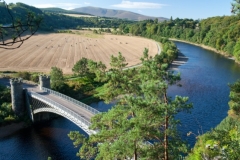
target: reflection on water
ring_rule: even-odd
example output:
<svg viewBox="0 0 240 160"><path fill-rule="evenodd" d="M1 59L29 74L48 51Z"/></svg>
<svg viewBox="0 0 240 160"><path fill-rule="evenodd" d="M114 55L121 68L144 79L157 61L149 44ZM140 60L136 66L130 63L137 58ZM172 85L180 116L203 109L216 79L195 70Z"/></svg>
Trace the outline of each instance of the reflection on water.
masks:
<svg viewBox="0 0 240 160"><path fill-rule="evenodd" d="M107 104L102 101L101 101L97 103L92 103L91 106L96 109L100 111L100 112L107 111L114 105L114 102L112 103Z"/></svg>
<svg viewBox="0 0 240 160"><path fill-rule="evenodd" d="M170 96L174 97L175 95L188 96L191 103L195 104L191 114L182 113L177 116L182 122L180 129L184 137L193 145L195 141L195 136L186 137L187 132L191 131L196 134L208 131L209 130L221 122L227 115L229 97L228 99L229 92L228 83L233 83L236 79L240 78L240 67L231 60L207 50L195 46L179 42L175 42L180 50L188 58L188 62L178 67L178 70L181 74L181 81L182 87L173 86L168 89ZM28 159L42 160L47 159L48 156L58 160L75 160L79 159L76 155L77 149L73 147L72 142L66 135L72 130L78 130L83 133L75 124L64 118L59 118L50 122L46 122L40 125L24 129L12 136L0 139L0 159L3 160L15 159L19 160ZM98 104L92 104L92 106L101 111L105 111L111 108L112 104L106 105L102 102Z"/></svg>
<svg viewBox="0 0 240 160"><path fill-rule="evenodd" d="M181 81L182 87L170 87L169 92L172 97L176 95L187 96L189 97L189 101L193 103L194 108L190 114L181 113L176 117L181 119L182 124L180 128L182 132L183 136L187 138L192 146L195 142L195 137L186 137L186 133L190 131L194 132L196 134L200 134L204 133L214 127L218 124L227 116L229 96L229 89L228 84L236 81L240 76L240 68L238 64L235 64L233 60L224 57L211 51L206 50L195 46L184 43L179 42L175 42L177 46L184 55L189 58L187 63L179 67L182 79Z"/></svg>
<svg viewBox="0 0 240 160"><path fill-rule="evenodd" d="M24 129L18 132L13 136L0 139L0 160L23 160L27 159L42 160L47 160L48 157L52 157L52 159L63 160L76 160L80 159L76 156L78 149L73 147L72 142L66 135L72 130L81 130L77 126L68 120L64 118L53 119L51 122L45 122L26 129Z"/></svg>

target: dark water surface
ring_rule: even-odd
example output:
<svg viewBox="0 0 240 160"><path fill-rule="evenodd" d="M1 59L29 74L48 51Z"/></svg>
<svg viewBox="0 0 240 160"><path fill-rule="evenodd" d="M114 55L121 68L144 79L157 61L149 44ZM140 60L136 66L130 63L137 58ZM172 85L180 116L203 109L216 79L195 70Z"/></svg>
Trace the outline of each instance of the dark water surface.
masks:
<svg viewBox="0 0 240 160"><path fill-rule="evenodd" d="M186 137L187 132L191 131L196 134L208 131L213 128L218 124L227 116L229 96L229 92L228 83L234 83L240 76L240 66L234 63L234 61L213 52L188 44L179 42L175 42L180 51L189 59L186 63L178 68L178 70L181 74L182 79L181 81L182 87L169 87L169 94L174 97L175 95L188 96L191 103L195 104L191 114L180 113L177 117L182 120L182 125L180 128L184 137L187 138L189 143L193 145L195 141L195 136ZM27 159L32 160L46 160L49 155L52 159L63 160L75 160L79 159L76 155L77 149L73 147L72 142L66 135L72 130L78 130L83 133L75 124L64 118L59 118L48 122L22 130L13 135L0 139L0 160L23 160ZM101 111L106 110L106 108L110 108L111 105L106 106L101 102L98 104L92 104Z"/></svg>
<svg viewBox="0 0 240 160"><path fill-rule="evenodd" d="M182 131L183 135L187 138L189 143L193 146L195 142L195 136L186 137L187 132L191 131L195 134L198 135L210 130L218 124L227 116L229 96L229 91L228 83L234 83L240 76L240 66L234 62L234 61L216 53L196 46L185 43L179 42L175 42L180 51L189 59L186 64L182 65L178 68L181 75L182 80L181 81L182 87L178 87L174 86L169 88L169 94L174 97L176 95L186 96L189 97L189 102L192 102L194 106L190 114L181 113L177 117L181 119L182 125L179 129Z"/></svg>

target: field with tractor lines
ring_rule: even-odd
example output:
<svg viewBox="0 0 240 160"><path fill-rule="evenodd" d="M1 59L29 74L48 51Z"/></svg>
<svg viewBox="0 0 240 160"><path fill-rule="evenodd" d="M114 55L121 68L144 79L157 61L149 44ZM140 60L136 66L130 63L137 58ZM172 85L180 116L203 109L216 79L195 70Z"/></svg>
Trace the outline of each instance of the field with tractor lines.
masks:
<svg viewBox="0 0 240 160"><path fill-rule="evenodd" d="M35 35L25 42L20 48L12 50L0 49L0 71L20 71L41 72L48 73L53 66L61 68L65 74L72 73L72 69L75 63L83 57L97 61L101 61L109 67L109 64L111 55L118 55L118 52L121 52L130 66L140 63L140 58L142 55L144 48L149 48L149 55L153 56L158 53L158 47L155 41L143 38L138 37L126 36L112 35L92 36L84 36L84 34L78 35L74 34L60 33L52 33L50 34L39 34ZM93 33L89 32L88 35Z"/></svg>

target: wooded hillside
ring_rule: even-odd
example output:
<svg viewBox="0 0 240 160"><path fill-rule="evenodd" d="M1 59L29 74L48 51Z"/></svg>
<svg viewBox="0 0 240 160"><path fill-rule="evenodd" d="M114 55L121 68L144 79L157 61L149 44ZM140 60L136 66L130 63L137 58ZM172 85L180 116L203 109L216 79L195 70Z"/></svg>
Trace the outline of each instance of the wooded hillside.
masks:
<svg viewBox="0 0 240 160"><path fill-rule="evenodd" d="M240 17L236 15L237 16L223 16L213 17L206 19L200 20L186 19L182 19L176 18L175 20L171 19L170 20L159 23L157 21L149 20L130 25L120 25L121 30L126 33L128 32L134 35L140 35L146 37L159 37L159 36L184 40L195 43L202 44L212 47L218 50L226 53L230 56L235 56L236 60L240 61Z"/></svg>
<svg viewBox="0 0 240 160"><path fill-rule="evenodd" d="M133 22L131 21L112 18L87 17L73 17L61 14L57 12L46 10L41 10L32 6L29 6L23 3L10 3L8 6L12 15L15 20L20 19L23 21L26 20L25 14L26 16L28 12L33 12L35 15L43 17L43 21L40 27L41 30L44 30L51 31L55 29L73 29L85 27L109 28L117 28L120 24L124 23L128 24ZM0 24L5 25L9 25L10 22L11 24L11 18L8 12L3 3L0 3L0 16L1 14ZM64 9L61 13L63 13Z"/></svg>

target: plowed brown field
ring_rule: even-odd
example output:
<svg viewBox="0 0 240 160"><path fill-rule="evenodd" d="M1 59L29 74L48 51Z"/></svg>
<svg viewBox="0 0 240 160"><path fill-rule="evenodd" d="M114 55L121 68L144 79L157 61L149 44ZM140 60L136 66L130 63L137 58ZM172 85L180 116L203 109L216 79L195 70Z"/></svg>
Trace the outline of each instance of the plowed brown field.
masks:
<svg viewBox="0 0 240 160"><path fill-rule="evenodd" d="M149 55L153 56L157 54L158 50L157 44L153 41L148 39L137 37L126 36L108 35L99 36L95 38L94 37L88 37L81 35L60 33L58 34L39 34L32 37L23 44L20 48L12 50L0 49L0 71L28 71L33 72L35 71L48 73L53 65L62 69L65 74L72 73L72 69L75 63L83 57L91 59L95 61L101 61L109 67L109 64L111 55L118 55L118 52L121 52L130 66L140 63L140 58L142 55L144 48L149 48Z"/></svg>

